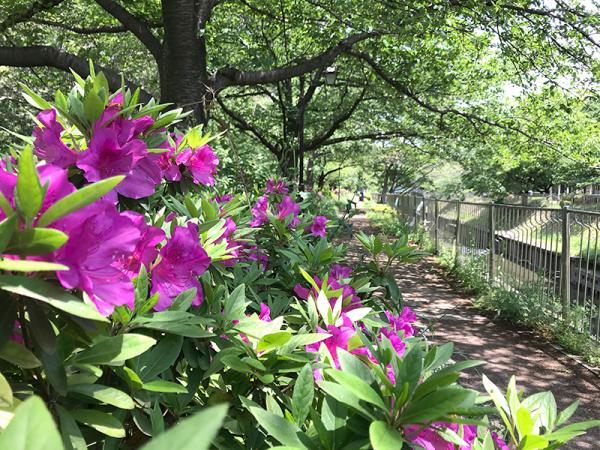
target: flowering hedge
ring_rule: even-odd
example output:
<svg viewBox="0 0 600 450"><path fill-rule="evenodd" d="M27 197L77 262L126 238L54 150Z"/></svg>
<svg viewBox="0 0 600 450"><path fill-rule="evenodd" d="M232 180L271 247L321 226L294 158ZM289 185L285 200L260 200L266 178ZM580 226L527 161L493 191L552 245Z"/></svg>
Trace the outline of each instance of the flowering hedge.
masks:
<svg viewBox="0 0 600 450"><path fill-rule="evenodd" d="M138 93L123 89L111 95L102 73L78 79L68 95L58 91L52 104L25 88L28 101L40 110L32 134L0 162L0 296L3 302L0 333L0 449L202 449L211 446L221 449L273 448L288 449L529 449L556 448L599 422L564 425L576 409L576 403L559 414L551 392L522 398L512 380L505 395L485 377L486 397L457 383L461 372L483 362L452 360L453 344L433 345L423 336L414 313L404 302L388 269L392 263L416 260L423 255L403 238L391 243L379 236L356 235L369 258L353 268L344 265L345 247L329 242L329 218L311 214L308 202L296 197L283 180L271 179L256 199L237 193L222 193L214 186L219 159L198 127L183 133L173 128L186 114L156 103L139 104Z"/></svg>

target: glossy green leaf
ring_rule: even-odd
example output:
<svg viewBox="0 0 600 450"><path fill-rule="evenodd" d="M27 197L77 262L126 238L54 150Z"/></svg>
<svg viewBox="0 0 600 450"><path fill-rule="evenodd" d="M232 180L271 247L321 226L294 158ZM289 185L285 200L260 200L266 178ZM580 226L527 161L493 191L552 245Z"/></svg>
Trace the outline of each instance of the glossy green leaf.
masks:
<svg viewBox="0 0 600 450"><path fill-rule="evenodd" d="M373 450L398 450L402 448L404 442L401 433L394 429L388 424L382 421L375 421L370 424L369 433L370 442Z"/></svg>
<svg viewBox="0 0 600 450"><path fill-rule="evenodd" d="M387 408L381 397L371 386L356 375L338 370L333 369L329 369L324 372L358 398L371 404L378 407L380 409L385 411Z"/></svg>
<svg viewBox="0 0 600 450"><path fill-rule="evenodd" d="M4 252L8 254L15 254L21 256L36 256L45 255L50 253L64 245L68 241L68 236L61 231L49 228L28 228L24 230L16 230L13 234Z"/></svg>
<svg viewBox="0 0 600 450"><path fill-rule="evenodd" d="M105 338L98 341L89 348L81 352L75 356L74 361L78 363L101 364L119 364L141 354L157 343L156 340L148 336L137 334L126 334Z"/></svg>
<svg viewBox="0 0 600 450"><path fill-rule="evenodd" d="M16 276L0 275L0 289L40 301L47 303L55 308L81 318L97 321L108 322L94 307L84 303L58 286L42 280L21 276Z"/></svg>
<svg viewBox="0 0 600 450"><path fill-rule="evenodd" d="M187 388L180 384L164 380L155 380L143 384L143 389L148 391L155 392L167 393L180 394L187 394L188 392Z"/></svg>
<svg viewBox="0 0 600 450"><path fill-rule="evenodd" d="M6 260L0 260L0 270L19 272L27 272L50 271L60 271L69 270L70 267L60 264L41 261L21 260Z"/></svg>
<svg viewBox="0 0 600 450"><path fill-rule="evenodd" d="M96 410L88 409L75 409L70 412L71 414L76 421L96 430L105 435L117 438L124 438L126 434L122 424L117 418L110 414Z"/></svg>
<svg viewBox="0 0 600 450"><path fill-rule="evenodd" d="M26 146L23 150L19 158L18 167L18 174L15 192L15 201L17 208L23 215L28 222L31 222L41 208L44 197L44 190L41 186L39 176L36 169L33 157L31 146Z"/></svg>
<svg viewBox="0 0 600 450"><path fill-rule="evenodd" d="M152 440L147 444L139 450L206 450L210 448L212 440L215 438L227 414L227 405L223 404L204 409L190 417L182 420L168 430Z"/></svg>
<svg viewBox="0 0 600 450"><path fill-rule="evenodd" d="M67 410L60 405L56 405L57 410L59 417L61 435L65 446L65 450L87 450L87 445L79 427L75 420Z"/></svg>
<svg viewBox="0 0 600 450"><path fill-rule="evenodd" d="M61 438L53 419L50 413L42 400L38 397L33 396L27 399L16 408L14 416L5 430L0 435L0 449L13 450L63 450Z"/></svg>
<svg viewBox="0 0 600 450"><path fill-rule="evenodd" d="M135 404L132 398L124 392L114 388L97 384L78 384L69 387L68 391L90 397L100 402L123 409L134 409Z"/></svg>
<svg viewBox="0 0 600 450"><path fill-rule="evenodd" d="M306 364L299 373L295 383L292 398L292 412L297 424L299 425L303 423L308 416L311 408L314 397L314 378L312 368L310 364Z"/></svg>
<svg viewBox="0 0 600 450"><path fill-rule="evenodd" d="M119 175L90 184L62 198L49 207L41 216L37 222L37 226L44 227L49 225L57 220L94 202L113 190L124 178L125 176Z"/></svg>
<svg viewBox="0 0 600 450"><path fill-rule="evenodd" d="M25 369L32 369L41 366L41 363L37 357L27 348L23 345L13 341L7 341L0 350L0 358L12 364Z"/></svg>
<svg viewBox="0 0 600 450"><path fill-rule="evenodd" d="M11 239L16 228L17 220L17 215L12 214L0 222L0 253L4 252L4 251ZM8 270L7 268L3 270Z"/></svg>

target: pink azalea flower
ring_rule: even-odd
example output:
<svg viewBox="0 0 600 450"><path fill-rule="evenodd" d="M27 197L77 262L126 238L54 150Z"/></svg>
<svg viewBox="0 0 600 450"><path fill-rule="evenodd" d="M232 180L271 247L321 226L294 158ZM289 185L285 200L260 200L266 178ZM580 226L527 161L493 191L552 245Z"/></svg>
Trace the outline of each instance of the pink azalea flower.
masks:
<svg viewBox="0 0 600 450"><path fill-rule="evenodd" d="M261 196L257 201L251 211L253 218L250 223L250 227L261 227L264 223L268 222L268 217L267 213L268 209L268 200L267 196Z"/></svg>
<svg viewBox="0 0 600 450"><path fill-rule="evenodd" d="M158 163L165 179L169 181L180 181L182 177L179 167L175 159L175 151L183 138L181 135L174 140L174 147L167 140L158 147L168 149L167 152L161 154Z"/></svg>
<svg viewBox="0 0 600 450"><path fill-rule="evenodd" d="M330 278L337 280L349 278L351 274L353 271L353 269L349 267L336 264L331 265L330 274Z"/></svg>
<svg viewBox="0 0 600 450"><path fill-rule="evenodd" d="M300 213L300 208L298 204L294 202L290 196L285 196L282 201L278 206L278 213L277 218L282 221L286 219L288 216L293 215L292 219L289 224L289 227L292 228L296 226L300 221L298 217L299 211Z"/></svg>
<svg viewBox="0 0 600 450"><path fill-rule="evenodd" d="M66 168L75 164L77 157L77 153L66 145L61 139L61 135L64 130L62 126L56 119L56 110L51 109L40 112L37 116L37 120L43 125L33 129L34 143L34 151L37 156L48 163L62 168Z"/></svg>
<svg viewBox="0 0 600 450"><path fill-rule="evenodd" d="M208 186L214 185L214 177L219 162L218 158L210 146L205 145L197 149L186 148L176 156L176 163L185 165L191 174L195 184L200 184Z"/></svg>
<svg viewBox="0 0 600 450"><path fill-rule="evenodd" d="M265 191L268 194L287 194L289 190L288 189L288 188L282 180L276 180L272 178L267 181Z"/></svg>
<svg viewBox="0 0 600 450"><path fill-rule="evenodd" d="M326 237L326 229L327 217L323 216L315 216L313 222L308 229L313 236L322 237L322 238Z"/></svg>
<svg viewBox="0 0 600 450"><path fill-rule="evenodd" d="M154 193L156 172L147 164L142 163L136 168L137 164L147 156L146 146L143 141L133 140L121 145L115 131L108 128L102 128L96 132L90 142L89 148L82 152L76 166L83 170L87 181L93 182L117 175L126 175L125 180L116 187L115 191L129 198L142 198ZM157 165L156 171L161 172Z"/></svg>
<svg viewBox="0 0 600 450"><path fill-rule="evenodd" d="M116 306L125 305L134 308L134 288L129 276L123 271L121 262L128 259L134 251L141 235L140 231L129 218L117 211L115 205L108 201L101 200L58 221L54 226L67 234L70 238L65 245L53 253L51 260L68 266L70 270L57 272L58 279L65 288L82 290L88 294L101 314L110 315Z"/></svg>
<svg viewBox="0 0 600 450"><path fill-rule="evenodd" d="M20 344L24 344L24 338L22 332L22 328L21 323L17 320L15 320L12 335L11 333L10 340L12 341Z"/></svg>
<svg viewBox="0 0 600 450"><path fill-rule="evenodd" d="M197 278L204 273L211 263L211 259L199 243L198 230L196 224L188 223L187 227L176 226L172 236L160 251L160 261L152 270L152 294L157 292L161 295L155 307L157 311L168 309L176 297L183 292L192 288L196 288L198 293L191 304L198 307L203 301L202 287Z"/></svg>
<svg viewBox="0 0 600 450"><path fill-rule="evenodd" d="M121 214L130 219L134 226L136 226L140 232L140 237L133 252L129 257L122 261L122 269L131 279L138 275L142 265L149 269L151 264L157 257L159 253L157 247L165 238L165 234L163 230L157 227L147 225L143 215L130 211L126 211Z"/></svg>
<svg viewBox="0 0 600 450"><path fill-rule="evenodd" d="M390 312L385 310L385 314L392 330L404 332L404 337L410 337L416 333L412 324L418 319L412 309L408 307L404 307L399 316L395 316Z"/></svg>
<svg viewBox="0 0 600 450"><path fill-rule="evenodd" d="M165 221L166 223L170 223L176 216L176 214L175 212L171 212L166 216Z"/></svg>
<svg viewBox="0 0 600 450"><path fill-rule="evenodd" d="M433 427L427 427L420 431L421 426L417 425L409 425L404 428L404 434L406 439L411 443L417 444L426 450L455 450L454 444L445 440L437 433ZM463 440L469 445L460 447L460 450L470 450L476 437L476 427L472 425L462 425ZM459 434L459 425L454 423L450 424L444 423L433 423L436 428L448 428Z"/></svg>
<svg viewBox="0 0 600 450"><path fill-rule="evenodd" d="M260 308L261 308L259 316L259 319L266 322L271 322L272 320L270 316L270 309L265 303L261 303Z"/></svg>
<svg viewBox="0 0 600 450"><path fill-rule="evenodd" d="M496 445L498 449L499 450L510 450L509 446L506 443L497 433L492 431L491 433L492 439Z"/></svg>
<svg viewBox="0 0 600 450"><path fill-rule="evenodd" d="M214 200L218 203L226 203L230 201L234 198L234 195L230 194L226 194L222 195L216 195L214 198Z"/></svg>

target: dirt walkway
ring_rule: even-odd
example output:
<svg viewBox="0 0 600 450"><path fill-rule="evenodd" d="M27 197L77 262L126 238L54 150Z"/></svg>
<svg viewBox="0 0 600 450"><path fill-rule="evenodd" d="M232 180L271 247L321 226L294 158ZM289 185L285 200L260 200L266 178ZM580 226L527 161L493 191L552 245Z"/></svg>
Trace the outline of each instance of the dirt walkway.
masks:
<svg viewBox="0 0 600 450"><path fill-rule="evenodd" d="M452 341L455 345L455 360L480 359L488 362L477 371L472 369L462 380L462 384L483 392L480 373L485 373L498 387L505 388L511 375L516 374L518 387L524 389L526 395L550 389L556 397L559 409L563 409L575 400L580 400L580 407L572 420L581 421L600 418L600 379L549 346L541 345L503 324L495 323L472 308L471 300L453 289L441 276L439 270L430 259L419 263L398 265L394 270L406 304L415 310L423 323L430 326L430 338L437 343ZM600 449L600 426L589 431L586 435L576 439L563 448L574 449ZM354 231L374 232L363 214L352 218ZM350 244L349 257L355 260L362 259L363 253L357 244Z"/></svg>

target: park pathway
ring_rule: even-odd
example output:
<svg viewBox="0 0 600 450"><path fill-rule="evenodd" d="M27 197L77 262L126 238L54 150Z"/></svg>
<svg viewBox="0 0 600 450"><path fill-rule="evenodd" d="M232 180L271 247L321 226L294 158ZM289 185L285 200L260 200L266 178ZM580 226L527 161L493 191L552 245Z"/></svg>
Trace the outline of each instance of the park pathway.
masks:
<svg viewBox="0 0 600 450"><path fill-rule="evenodd" d="M430 258L415 264L399 264L394 269L397 281L407 305L414 309L420 318L421 325L427 326L429 330L428 336L432 341L440 344L450 341L455 343L454 360L473 359L486 360L486 365L469 371L461 380L462 384L482 392L481 374L485 373L500 388L505 389L511 375L516 374L518 387L524 390L526 395L550 389L556 397L559 409L563 409L575 400L580 400L580 406L572 420L581 421L600 418L600 378L550 346L539 343L526 333L520 333L508 325L495 322L473 309L471 299L453 289ZM600 450L600 426L562 448L571 449L591 449ZM361 230L370 233L375 233L364 215L360 214L352 218L354 232ZM349 243L349 261L357 261L364 258L364 252L355 239Z"/></svg>

